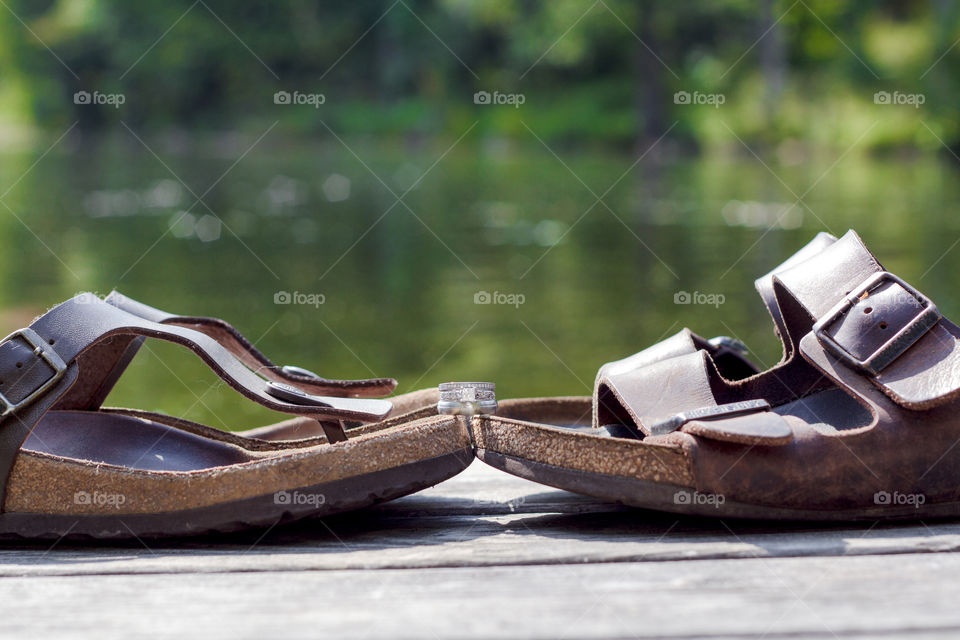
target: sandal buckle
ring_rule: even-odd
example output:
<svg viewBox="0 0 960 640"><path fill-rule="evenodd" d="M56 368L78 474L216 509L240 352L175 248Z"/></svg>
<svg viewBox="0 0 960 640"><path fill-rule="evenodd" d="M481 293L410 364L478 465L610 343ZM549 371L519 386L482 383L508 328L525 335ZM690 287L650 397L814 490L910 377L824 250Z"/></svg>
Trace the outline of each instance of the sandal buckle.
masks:
<svg viewBox="0 0 960 640"><path fill-rule="evenodd" d="M875 377L898 358L939 322L942 317L936 306L928 297L899 277L886 271L882 271L871 276L848 294L823 317L814 324L813 333L826 349L845 363ZM871 354L860 359L849 351L827 332L830 326L847 313L868 294L886 281L889 281L899 286L916 301L920 310L904 327Z"/></svg>
<svg viewBox="0 0 960 640"><path fill-rule="evenodd" d="M0 391L0 398L3 408L0 412L0 419L33 403L61 379L67 371L67 365L59 355L33 330L29 328L25 328L13 332L3 339L0 344L16 339L20 339L27 343L32 349L33 355L38 357L54 371L49 378L20 401L14 402Z"/></svg>
<svg viewBox="0 0 960 640"><path fill-rule="evenodd" d="M770 404L765 399L753 399L685 411L651 424L648 428L651 436L663 435L677 431L688 422L707 419L732 417L738 415L770 410Z"/></svg>

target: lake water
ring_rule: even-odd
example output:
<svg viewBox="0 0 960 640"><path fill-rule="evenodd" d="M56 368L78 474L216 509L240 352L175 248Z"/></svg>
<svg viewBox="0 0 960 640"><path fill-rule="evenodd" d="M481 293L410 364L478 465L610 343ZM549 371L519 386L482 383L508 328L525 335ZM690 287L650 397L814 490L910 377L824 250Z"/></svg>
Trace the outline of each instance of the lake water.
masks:
<svg viewBox="0 0 960 640"><path fill-rule="evenodd" d="M177 313L220 316L232 322L277 362L308 367L327 377L396 376L401 391L464 378L496 381L499 397L589 393L598 365L628 355L687 325L704 336L733 334L749 342L758 361L772 365L780 350L752 282L822 229L839 234L856 227L887 267L919 286L949 315L960 316L952 282L960 262L960 232L958 162L936 157L886 158L798 151L699 157L665 156L640 160L630 154L539 146L465 139L450 150L453 140L384 145L372 139L262 139L224 135L193 143L185 136L143 137L149 151L132 136L110 141L66 140L40 160L40 152L0 155L1 202L0 211L3 330L16 329L45 308L79 291L118 289L134 298ZM274 418L227 390L196 360L173 345L148 343L108 403L165 411L230 429L255 426ZM706 294L714 304L674 304L678 292Z"/></svg>

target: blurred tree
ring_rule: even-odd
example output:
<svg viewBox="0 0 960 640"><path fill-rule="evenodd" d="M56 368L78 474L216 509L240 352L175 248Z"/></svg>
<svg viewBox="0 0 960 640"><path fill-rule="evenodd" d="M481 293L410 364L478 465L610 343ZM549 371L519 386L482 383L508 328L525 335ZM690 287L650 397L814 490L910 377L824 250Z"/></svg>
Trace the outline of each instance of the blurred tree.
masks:
<svg viewBox="0 0 960 640"><path fill-rule="evenodd" d="M77 120L85 131L115 127L120 119L136 127L234 129L280 120L283 127L296 132L322 131L321 119L348 131L420 136L461 131L465 122L479 117L487 134L527 135L523 124L535 123L538 134L551 139L626 145L649 142L678 122L671 135L695 143L731 142L730 128L745 139L772 142L797 138L820 144L842 144L865 120L884 120L864 142L873 146L931 144L921 121L954 145L960 143L960 129L952 113L958 92L960 6L945 0L853 0L849 3L727 0L705 3L616 0L515 0L428 0L329 2L294 0L281 6L264 0L183 2L100 0L9 0L0 16L0 116L8 129L27 123L58 130ZM470 98L477 89L524 93L523 109L475 108ZM272 95L278 90L325 94L323 107L278 110ZM127 99L122 108L75 104L76 91L122 93ZM874 103L875 91L921 93L927 98L920 107ZM723 94L724 105L678 105L672 95L679 91Z"/></svg>

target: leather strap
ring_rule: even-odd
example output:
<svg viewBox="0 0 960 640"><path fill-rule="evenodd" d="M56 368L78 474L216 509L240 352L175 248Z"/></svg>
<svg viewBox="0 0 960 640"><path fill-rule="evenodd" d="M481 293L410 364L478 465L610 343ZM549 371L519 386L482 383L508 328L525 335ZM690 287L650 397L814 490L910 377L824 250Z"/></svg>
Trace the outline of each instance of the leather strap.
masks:
<svg viewBox="0 0 960 640"><path fill-rule="evenodd" d="M594 404L604 408L597 412L598 419L624 425L646 436L663 435L677 430L720 441L768 445L780 445L790 441L792 432L782 417L770 410L769 404L761 400L748 400L721 405L717 403L713 388L727 384L717 371L707 351L701 349L636 367L605 367L598 381ZM594 426L605 426L606 422L596 422ZM678 338L673 344L684 342Z"/></svg>
<svg viewBox="0 0 960 640"><path fill-rule="evenodd" d="M148 337L166 340L187 347L203 359L224 382L249 399L278 412L318 419L331 441L345 439L341 421L367 421L380 419L390 411L392 404L387 400L346 398L303 394L279 397L273 384L247 367L226 348L208 335L189 328L158 323L127 312L103 301L91 294L82 294L55 307L34 321L29 328L10 335L0 345L0 389L8 409L0 419L0 500L4 496L6 481L20 447L34 425L65 396L73 385L87 376L102 382L113 375L113 369L105 373L101 366L116 367L117 358L111 357L101 360L82 357L101 345L119 345L124 358L132 341ZM24 404L13 411L10 407L19 403Z"/></svg>
<svg viewBox="0 0 960 640"><path fill-rule="evenodd" d="M933 408L960 396L960 329L939 314L932 302L903 280L886 272L869 251L855 232L851 231L815 258L776 275L775 280L818 322L812 334L803 338L799 348L804 357L836 381L835 368L849 369L864 377L902 407L915 410ZM831 366L824 367L824 358L831 360Z"/></svg>
<svg viewBox="0 0 960 640"><path fill-rule="evenodd" d="M218 342L248 367L270 380L291 385L311 394L351 397L383 397L393 392L398 382L391 378L383 378L352 380L327 379L302 368L276 365L253 345L250 341L231 325L221 319L201 316L183 316L163 311L132 299L114 290L104 300L108 303L140 317L162 324L186 327L206 334Z"/></svg>
<svg viewBox="0 0 960 640"><path fill-rule="evenodd" d="M669 386L657 378L660 370L642 371L653 364L702 350L718 362L719 349L685 329L670 338L630 357L604 365L599 371L594 387L594 427L628 420L641 432L650 433L644 422L653 420L649 408L644 409L644 397L658 397L663 401L662 388ZM769 395L779 400L792 397L792 391L768 376L754 379L735 390L716 374L711 381L700 378L698 372L683 383L684 393L675 394L657 411L668 416L681 414L686 409L710 409L718 406L710 386L734 397L765 397ZM711 416L710 421L692 420L685 422L682 430L727 441L772 444L782 444L790 440L789 426L777 414L763 415L755 411L750 411L751 416ZM796 326L789 324L783 315L775 288L775 276L813 259L837 240L833 235L821 232L784 262L757 280L755 284L774 322L776 332L784 345L784 364L791 367L791 377L798 367L790 365L789 361L796 348L795 344L806 331L795 337ZM799 371L801 387L810 390L816 381L817 375L805 376ZM691 373L702 369L691 360L674 363L677 367L689 367ZM691 404L704 403L697 406L687 406L691 397L697 399ZM693 383L693 395L687 394L691 389L685 386ZM702 370L716 372L715 367L709 366Z"/></svg>
<svg viewBox="0 0 960 640"><path fill-rule="evenodd" d="M777 335L783 339L786 335L786 328L783 317L774 289L774 276L792 268L812 258L837 241L833 235L825 232L820 232L808 243L785 261L769 272L755 281L755 287L763 300L774 322ZM790 344L784 339L785 349L790 349Z"/></svg>
<svg viewBox="0 0 960 640"><path fill-rule="evenodd" d="M672 336L633 355L604 365L600 369L594 383L593 421L594 427L615 423L623 403L617 402L608 402L608 392L616 388L616 382L630 379L640 371L654 363L683 355L694 353L700 348L696 336L690 330L685 328Z"/></svg>

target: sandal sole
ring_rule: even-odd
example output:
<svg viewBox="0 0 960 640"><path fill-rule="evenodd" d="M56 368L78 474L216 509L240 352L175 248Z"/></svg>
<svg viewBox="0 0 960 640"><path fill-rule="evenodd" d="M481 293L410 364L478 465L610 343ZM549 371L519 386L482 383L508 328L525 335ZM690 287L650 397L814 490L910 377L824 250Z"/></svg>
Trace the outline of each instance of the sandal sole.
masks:
<svg viewBox="0 0 960 640"><path fill-rule="evenodd" d="M595 472L570 469L478 448L475 455L485 463L513 475L545 485L628 506L684 515L757 520L804 521L860 521L907 520L921 518L943 518L960 516L960 502L930 504L917 508L910 506L882 506L854 509L832 510L802 510L742 503L726 500L719 503L715 500L696 505L694 496L697 492L691 487L655 483L650 481Z"/></svg>
<svg viewBox="0 0 960 640"><path fill-rule="evenodd" d="M84 515L43 514L15 512L0 513L0 539L116 539L182 537L216 533L226 533L287 523L310 517L320 517L357 509L404 496L430 487L456 475L468 467L474 457L473 448L467 447L450 453L366 474L287 491L288 499L278 501L279 492L200 508L152 514ZM296 493L323 497L322 504L287 504L295 501Z"/></svg>

